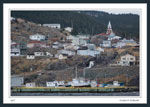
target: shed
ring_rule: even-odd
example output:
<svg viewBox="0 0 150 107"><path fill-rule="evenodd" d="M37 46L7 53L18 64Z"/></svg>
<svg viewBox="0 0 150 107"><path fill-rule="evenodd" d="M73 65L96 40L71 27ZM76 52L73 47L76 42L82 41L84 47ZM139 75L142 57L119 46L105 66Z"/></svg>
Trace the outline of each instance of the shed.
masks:
<svg viewBox="0 0 150 107"><path fill-rule="evenodd" d="M11 87L15 87L22 86L24 83L24 77L22 76L16 75L12 75L11 78Z"/></svg>
<svg viewBox="0 0 150 107"><path fill-rule="evenodd" d="M26 87L36 87L36 86L35 82L30 82L32 83L26 83Z"/></svg>

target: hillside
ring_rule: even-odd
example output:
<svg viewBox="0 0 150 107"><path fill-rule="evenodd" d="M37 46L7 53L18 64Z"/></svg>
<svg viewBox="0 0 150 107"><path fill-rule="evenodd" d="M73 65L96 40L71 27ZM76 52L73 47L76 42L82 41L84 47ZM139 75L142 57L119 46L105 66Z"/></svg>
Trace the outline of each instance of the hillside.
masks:
<svg viewBox="0 0 150 107"><path fill-rule="evenodd" d="M18 43L25 42L25 43L29 41L29 36L37 33L47 36L49 38L55 37L59 38L64 37L66 36L64 32L63 34L60 30L54 28L44 27L38 24L25 20L21 19L22 18L18 18L15 20L11 21L11 40L16 42Z"/></svg>
<svg viewBox="0 0 150 107"><path fill-rule="evenodd" d="M103 48L106 50L103 52L101 54L95 57L85 55L78 55L68 56L67 59L60 59L56 57L42 56L37 56L31 60L27 59L27 55L13 56L11 58L11 75L21 75L25 77L25 83L30 82L37 82L43 84L47 81L62 80L68 81L75 77L75 66L79 67L78 68L78 76L83 78L83 69L88 66L90 61L94 61L94 66L90 69L86 71L86 78L91 80L96 79L101 83L108 83L114 80L121 81L125 83L128 75L128 81L130 81L128 85L135 86L139 86L139 65L131 66L119 66L115 67L109 66L110 64L117 63L122 55L128 53L135 56L137 61L139 60L139 47L131 46L132 47L112 48ZM130 14L126 15L112 15L102 12L90 12L86 11L78 12L74 11L66 12L34 12L24 12L24 14L21 12L12 12L12 16L17 19L11 21L11 40L20 44L24 42L26 45L29 41L29 35L38 33L46 36L48 38L42 42L47 43L51 46L47 48L52 54L56 54L60 49L56 49L52 48L53 39L57 39L56 41L60 42L64 42L61 38L69 34L69 32L64 32L63 29L58 29L45 27L40 24L49 23L60 23L62 28L73 25L74 29L73 33L88 33L93 35L98 33L105 32L109 20L111 20L114 32L118 35L123 35L125 33L131 34L133 39L135 38L138 39L138 24L138 15L134 15ZM34 53L34 48L28 49L27 47L27 51L32 50ZM130 35L126 35L128 39L131 38ZM96 38L97 42L100 40ZM65 41L67 45L67 40L65 40ZM96 44L95 40L93 44ZM91 30L92 27L92 32Z"/></svg>
<svg viewBox="0 0 150 107"><path fill-rule="evenodd" d="M113 14L109 14L104 12L96 11L12 11L11 15L12 17L21 18L37 23L41 24L50 23L60 23L62 28L70 26L74 28L73 32L72 32L73 34L82 33L94 35L95 34L103 32L106 32L107 25L109 20L110 20L112 24L113 30L116 34L122 36L122 37L131 38L131 37L137 39L139 38L139 17L138 15L128 14L121 14L117 15Z"/></svg>

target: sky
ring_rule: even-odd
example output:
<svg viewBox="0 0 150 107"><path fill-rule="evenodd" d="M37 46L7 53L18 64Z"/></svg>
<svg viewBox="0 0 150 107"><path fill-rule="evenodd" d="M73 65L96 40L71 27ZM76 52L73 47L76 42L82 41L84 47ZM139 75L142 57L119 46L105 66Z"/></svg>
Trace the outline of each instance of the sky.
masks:
<svg viewBox="0 0 150 107"><path fill-rule="evenodd" d="M138 9L102 9L99 11L102 11L114 14L128 14L129 13L136 14L140 15L140 10Z"/></svg>

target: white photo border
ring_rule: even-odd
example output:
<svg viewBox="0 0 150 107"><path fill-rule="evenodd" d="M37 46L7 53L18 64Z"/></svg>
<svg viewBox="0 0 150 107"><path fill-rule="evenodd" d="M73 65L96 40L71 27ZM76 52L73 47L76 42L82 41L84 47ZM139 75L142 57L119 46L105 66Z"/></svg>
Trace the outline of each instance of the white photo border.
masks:
<svg viewBox="0 0 150 107"><path fill-rule="evenodd" d="M4 48L3 55L3 69L4 67L3 74L3 103L12 104L22 104L20 103L28 104L32 104L36 103L43 104L43 103L48 104L71 104L75 103L80 104L108 104L112 104L117 103L122 104L147 103L147 4L145 3L117 3L113 4L107 3L77 3L55 4L57 3L49 4L51 3L47 4L42 3L38 4L30 3L23 4L19 3L14 4L8 3L4 3L3 6L3 50ZM10 37L11 33L10 28L10 14L12 10L63 10L93 10L104 9L102 8L108 9L112 8L119 9L139 9L141 10L140 19L140 47L140 96L11 96L10 93Z"/></svg>

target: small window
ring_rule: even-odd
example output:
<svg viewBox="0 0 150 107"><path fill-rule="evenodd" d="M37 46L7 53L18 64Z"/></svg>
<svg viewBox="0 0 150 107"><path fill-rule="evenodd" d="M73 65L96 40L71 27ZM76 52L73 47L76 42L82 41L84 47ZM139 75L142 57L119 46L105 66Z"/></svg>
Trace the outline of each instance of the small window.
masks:
<svg viewBox="0 0 150 107"><path fill-rule="evenodd" d="M130 58L130 60L133 60L133 58Z"/></svg>
<svg viewBox="0 0 150 107"><path fill-rule="evenodd" d="M123 58L123 60L126 60L126 58Z"/></svg>

